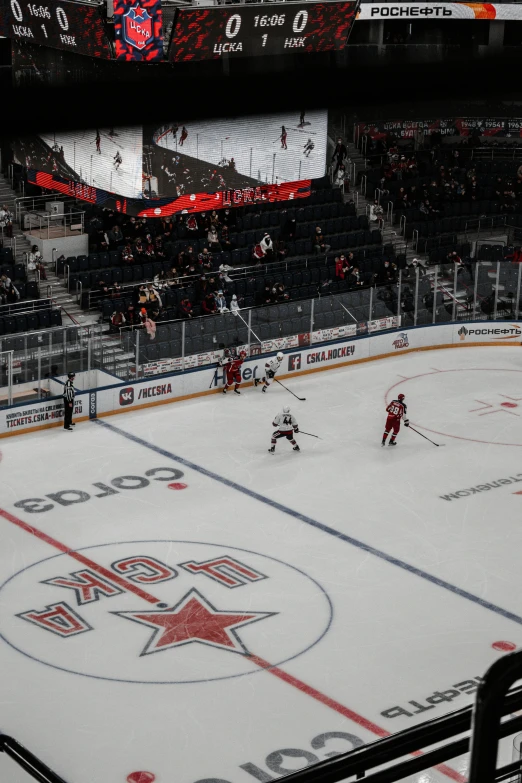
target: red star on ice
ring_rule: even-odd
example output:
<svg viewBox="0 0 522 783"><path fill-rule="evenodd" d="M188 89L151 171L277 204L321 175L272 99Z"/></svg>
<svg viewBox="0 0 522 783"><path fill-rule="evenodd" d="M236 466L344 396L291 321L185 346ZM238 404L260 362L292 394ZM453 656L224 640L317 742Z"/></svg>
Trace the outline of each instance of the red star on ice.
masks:
<svg viewBox="0 0 522 783"><path fill-rule="evenodd" d="M145 655L195 642L206 644L217 648L248 655L249 653L236 632L238 628L274 615L274 612L243 612L218 610L195 589L191 589L174 607L148 611L126 611L113 613L135 622L152 628L154 632L140 655Z"/></svg>

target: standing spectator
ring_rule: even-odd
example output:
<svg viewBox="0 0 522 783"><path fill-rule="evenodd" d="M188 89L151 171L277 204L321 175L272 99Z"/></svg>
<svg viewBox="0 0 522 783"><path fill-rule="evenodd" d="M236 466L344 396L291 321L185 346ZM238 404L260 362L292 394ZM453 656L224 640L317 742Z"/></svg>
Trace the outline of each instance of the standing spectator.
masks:
<svg viewBox="0 0 522 783"><path fill-rule="evenodd" d="M379 228L382 229L384 224L383 209L379 204L377 200L375 200L373 205L371 205L370 210L370 222L376 222Z"/></svg>
<svg viewBox="0 0 522 783"><path fill-rule="evenodd" d="M312 244L317 255L321 254L325 254L329 252L331 245L327 244L324 236L320 227L316 227L316 231L312 238Z"/></svg>
<svg viewBox="0 0 522 783"><path fill-rule="evenodd" d="M118 332L121 327L125 325L126 321L124 314L118 311L114 311L111 316L110 321L110 332Z"/></svg>
<svg viewBox="0 0 522 783"><path fill-rule="evenodd" d="M265 233L264 237L262 239L259 243L262 249L264 254L267 258L267 260L271 260L274 254L273 247L273 243L271 238L269 234Z"/></svg>
<svg viewBox="0 0 522 783"><path fill-rule="evenodd" d="M12 214L7 205L4 204L0 209L0 228L2 235L7 237L12 238L13 233Z"/></svg>
<svg viewBox="0 0 522 783"><path fill-rule="evenodd" d="M74 408L75 393L74 384L75 372L68 372L68 379L64 385L63 397L64 403L64 430L73 431L73 427L75 424L72 419Z"/></svg>
<svg viewBox="0 0 522 783"><path fill-rule="evenodd" d="M124 239L123 234L119 226L115 225L107 234L109 241L109 246L113 249L117 248L120 245L124 245Z"/></svg>
<svg viewBox="0 0 522 783"><path fill-rule="evenodd" d="M335 177L339 169L344 163L344 161L347 156L347 150L345 146L341 137L340 136L337 140L336 146L333 153L331 162L333 166L335 162L335 168L333 173L334 177Z"/></svg>

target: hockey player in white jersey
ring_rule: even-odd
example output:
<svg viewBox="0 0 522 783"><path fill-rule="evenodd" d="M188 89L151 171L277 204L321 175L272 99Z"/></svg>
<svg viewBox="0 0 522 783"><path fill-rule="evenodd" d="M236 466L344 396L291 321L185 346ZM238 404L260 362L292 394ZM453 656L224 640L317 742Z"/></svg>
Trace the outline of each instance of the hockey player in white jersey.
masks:
<svg viewBox="0 0 522 783"><path fill-rule="evenodd" d="M255 379L255 386L257 387L259 383L263 383L262 391L266 392L276 374L279 369L284 358L283 352L278 352L275 358L266 362L265 365L265 374L262 379Z"/></svg>
<svg viewBox="0 0 522 783"><path fill-rule="evenodd" d="M286 437L291 442L294 451L301 451L295 440L294 435L299 432L298 424L295 418L292 414L289 406L284 406L282 412L274 417L273 426L277 428L272 434L271 443L269 450L270 453L274 453L277 439Z"/></svg>

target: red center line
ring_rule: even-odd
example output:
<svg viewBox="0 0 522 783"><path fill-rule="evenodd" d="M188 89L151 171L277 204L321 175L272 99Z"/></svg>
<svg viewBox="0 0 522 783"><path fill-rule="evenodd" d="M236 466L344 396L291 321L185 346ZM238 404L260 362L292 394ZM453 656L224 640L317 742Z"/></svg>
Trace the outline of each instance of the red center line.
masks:
<svg viewBox="0 0 522 783"><path fill-rule="evenodd" d="M389 737L391 733L300 680L254 654L248 654L248 658L254 664L314 699L376 735L380 737ZM159 600L133 583L128 581L98 564L19 518L0 508L0 516L39 539L85 565L124 589L151 603L158 604ZM442 764L435 767L440 772L458 783L467 783L467 779L448 766ZM415 751L410 755L422 755L422 751Z"/></svg>
<svg viewBox="0 0 522 783"><path fill-rule="evenodd" d="M76 551L70 548L20 519L11 514L5 510L0 508L0 515L8 521L55 548L93 570L126 591L131 592L150 603L156 604L160 601L134 583L129 581L98 564Z"/></svg>
<svg viewBox="0 0 522 783"><path fill-rule="evenodd" d="M247 657L254 663L260 667L306 694L333 710L344 716L364 728L382 738L391 736L391 733L312 687L259 657L251 654ZM434 767L440 772L458 783L467 783L467 779L456 771L444 764L441 764ZM423 755L422 751L415 751L410 755L418 756Z"/></svg>

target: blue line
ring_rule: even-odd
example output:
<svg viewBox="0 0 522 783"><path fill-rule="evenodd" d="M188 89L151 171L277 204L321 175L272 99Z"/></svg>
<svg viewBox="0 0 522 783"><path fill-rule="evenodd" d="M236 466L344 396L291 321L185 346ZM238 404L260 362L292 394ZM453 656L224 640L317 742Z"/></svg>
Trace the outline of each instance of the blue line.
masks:
<svg viewBox="0 0 522 783"><path fill-rule="evenodd" d="M302 522L337 538L392 565L402 569L425 580L518 624L522 626L522 617L515 614L414 566L365 543L332 528L252 490L211 471L184 458L178 456L137 436L127 432L101 419L97 419L93 422L184 466L210 478L230 488L240 492Z"/></svg>

